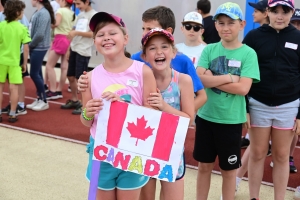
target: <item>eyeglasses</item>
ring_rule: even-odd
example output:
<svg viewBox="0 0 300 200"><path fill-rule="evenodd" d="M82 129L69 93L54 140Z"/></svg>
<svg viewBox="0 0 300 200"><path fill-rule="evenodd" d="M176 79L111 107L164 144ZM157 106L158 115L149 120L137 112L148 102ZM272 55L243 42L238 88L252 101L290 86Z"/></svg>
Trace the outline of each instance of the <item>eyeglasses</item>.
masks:
<svg viewBox="0 0 300 200"><path fill-rule="evenodd" d="M189 31L190 30L193 28L194 31L197 32L201 29L203 29L203 27L198 25L184 24L183 27L184 25L185 29Z"/></svg>

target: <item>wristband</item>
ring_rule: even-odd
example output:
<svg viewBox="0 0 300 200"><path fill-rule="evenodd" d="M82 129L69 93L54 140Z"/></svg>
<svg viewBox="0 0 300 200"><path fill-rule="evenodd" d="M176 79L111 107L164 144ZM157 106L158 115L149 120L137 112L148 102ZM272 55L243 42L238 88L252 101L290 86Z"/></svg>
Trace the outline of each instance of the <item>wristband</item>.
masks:
<svg viewBox="0 0 300 200"><path fill-rule="evenodd" d="M231 79L232 84L233 82L233 81L231 73L228 73Z"/></svg>
<svg viewBox="0 0 300 200"><path fill-rule="evenodd" d="M93 120L94 118L94 116L90 117L87 117L86 114L86 109L85 107L82 111L82 116L84 120L89 121Z"/></svg>

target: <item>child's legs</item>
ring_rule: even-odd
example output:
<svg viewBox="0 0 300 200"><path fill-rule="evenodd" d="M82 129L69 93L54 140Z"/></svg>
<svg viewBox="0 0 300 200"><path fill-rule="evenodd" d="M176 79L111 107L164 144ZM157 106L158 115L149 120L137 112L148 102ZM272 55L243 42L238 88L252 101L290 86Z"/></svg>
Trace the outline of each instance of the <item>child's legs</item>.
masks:
<svg viewBox="0 0 300 200"><path fill-rule="evenodd" d="M49 90L53 92L57 91L56 90L56 74L54 68L57 63L58 59L59 59L60 55L56 53L55 52L54 50L50 50L48 54L47 65L46 63L46 68L49 84Z"/></svg>
<svg viewBox="0 0 300 200"><path fill-rule="evenodd" d="M42 99L45 100L46 100L45 90L44 87L44 83L42 73L42 66L44 57L47 51L36 51L34 50L30 52L30 76L32 79L36 87L37 91L37 96Z"/></svg>
<svg viewBox="0 0 300 200"><path fill-rule="evenodd" d="M250 152L250 149L251 143L246 149L243 155L241 160L242 164L242 166L241 167L237 169L237 177L242 178L248 170L248 164Z"/></svg>
<svg viewBox="0 0 300 200"><path fill-rule="evenodd" d="M156 179L152 178L150 178L147 184L143 187L142 187L140 196L139 200L155 200L156 184Z"/></svg>
<svg viewBox="0 0 300 200"><path fill-rule="evenodd" d="M270 135L271 127L263 128L258 128L252 127L249 131L251 143L248 165L249 190L250 194L250 198L259 198L259 194L264 168L264 164L266 156L268 150Z"/></svg>
<svg viewBox="0 0 300 200"><path fill-rule="evenodd" d="M161 182L161 189L160 200L183 200L184 198L184 179L181 179L174 182L159 181Z"/></svg>
<svg viewBox="0 0 300 200"><path fill-rule="evenodd" d="M18 102L18 89L19 85L23 83L22 74L21 68L18 66L14 67L9 67L8 72L8 76L10 92L10 100L11 106L10 111L16 111L17 106Z"/></svg>
<svg viewBox="0 0 300 200"><path fill-rule="evenodd" d="M0 112L2 108L3 94L3 90L5 83L4 81L4 83L0 83Z"/></svg>
<svg viewBox="0 0 300 200"><path fill-rule="evenodd" d="M209 189L210 187L211 175L214 165L215 159L217 155L217 151L215 147L213 134L212 133L213 129L212 128L213 124L210 122L203 119L196 115L196 128L195 141L193 155L194 159L199 162L198 166L197 185L197 200L203 200L208 198Z"/></svg>
<svg viewBox="0 0 300 200"><path fill-rule="evenodd" d="M285 194L289 176L289 161L290 145L293 139L294 133L290 130L281 130L272 128L271 139L272 137L272 160L274 164L272 174L274 186L275 200L280 200L285 199Z"/></svg>
<svg viewBox="0 0 300 200"><path fill-rule="evenodd" d="M24 82L22 84L18 85L18 101L21 102L25 102L25 92L26 90Z"/></svg>
<svg viewBox="0 0 300 200"><path fill-rule="evenodd" d="M78 100L77 89L76 71L76 58L78 54L70 49L70 54L68 64L67 77L70 85L72 97L71 101L76 101Z"/></svg>
<svg viewBox="0 0 300 200"><path fill-rule="evenodd" d="M60 80L57 88L56 91L62 91L63 87L65 84L67 78L68 62L67 57L66 55L62 55L61 60L61 66L60 64L61 71Z"/></svg>
<svg viewBox="0 0 300 200"><path fill-rule="evenodd" d="M207 200L210 187L211 178L211 174L215 164L214 162L212 163L202 163L200 161L198 165L197 180L196 199L199 200Z"/></svg>
<svg viewBox="0 0 300 200"><path fill-rule="evenodd" d="M236 186L236 175L237 170L241 165L241 153L240 149L241 145L242 127L242 124L216 124L214 130L214 137L217 150L218 153L219 165L220 166L223 179L222 186L222 196L223 200L230 200L234 199Z"/></svg>
<svg viewBox="0 0 300 200"><path fill-rule="evenodd" d="M221 168L222 180L222 200L230 200L234 199L235 194L236 182L236 174L237 170L222 170Z"/></svg>
<svg viewBox="0 0 300 200"><path fill-rule="evenodd" d="M116 200L116 189L112 190L107 190L109 191L103 190L98 189L97 191L97 195L96 200Z"/></svg>
<svg viewBox="0 0 300 200"><path fill-rule="evenodd" d="M298 141L298 135L294 135L290 148L290 156L293 157L294 151Z"/></svg>
<svg viewBox="0 0 300 200"><path fill-rule="evenodd" d="M0 111L2 107L3 94L3 90L5 83L7 79L8 70L9 68L8 66L0 65L0 70L1 68L0 73Z"/></svg>
<svg viewBox="0 0 300 200"><path fill-rule="evenodd" d="M141 192L141 188L137 189L129 190L121 190L117 189L117 200L139 200L140 192Z"/></svg>
<svg viewBox="0 0 300 200"><path fill-rule="evenodd" d="M11 103L10 111L16 111L18 102L18 89L19 85L13 84L9 84L10 92L10 105Z"/></svg>

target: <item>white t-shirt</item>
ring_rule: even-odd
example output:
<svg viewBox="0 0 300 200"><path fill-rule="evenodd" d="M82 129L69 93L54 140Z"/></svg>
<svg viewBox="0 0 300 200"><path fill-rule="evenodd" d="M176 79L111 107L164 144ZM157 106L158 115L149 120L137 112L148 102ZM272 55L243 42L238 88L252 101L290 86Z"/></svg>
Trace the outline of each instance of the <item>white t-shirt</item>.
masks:
<svg viewBox="0 0 300 200"><path fill-rule="evenodd" d="M54 0L50 2L51 5L55 14L56 14L57 11L60 7L60 5Z"/></svg>
<svg viewBox="0 0 300 200"><path fill-rule="evenodd" d="M203 50L206 46L205 44L201 44L197 46L193 46L193 47L185 45L184 43L180 43L175 45L179 52L183 53L191 59L193 63L195 68L197 67L198 61L201 56Z"/></svg>
<svg viewBox="0 0 300 200"><path fill-rule="evenodd" d="M75 36L72 41L70 47L71 45L71 50L78 53L79 54L86 57L91 57L92 55L93 38L89 38L80 36ZM91 31L89 27L89 22L93 15L97 13L93 8L92 10L91 10L87 12L81 11L77 17L74 24L75 24L75 27L74 27L76 31L87 32Z"/></svg>

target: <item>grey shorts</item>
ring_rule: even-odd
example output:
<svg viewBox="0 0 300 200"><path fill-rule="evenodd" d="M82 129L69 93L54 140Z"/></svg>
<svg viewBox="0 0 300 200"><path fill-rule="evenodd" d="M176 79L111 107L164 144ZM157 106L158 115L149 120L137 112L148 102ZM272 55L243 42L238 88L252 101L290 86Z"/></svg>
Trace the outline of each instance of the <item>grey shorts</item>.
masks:
<svg viewBox="0 0 300 200"><path fill-rule="evenodd" d="M288 130L293 128L298 111L299 105L299 99L296 100L279 106L269 106L262 103L252 98L249 98L249 106L251 125L253 127L272 127L276 129Z"/></svg>

